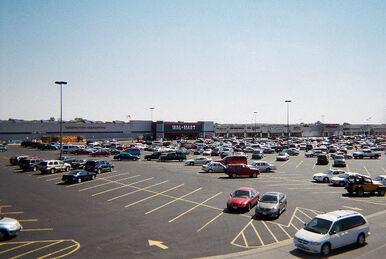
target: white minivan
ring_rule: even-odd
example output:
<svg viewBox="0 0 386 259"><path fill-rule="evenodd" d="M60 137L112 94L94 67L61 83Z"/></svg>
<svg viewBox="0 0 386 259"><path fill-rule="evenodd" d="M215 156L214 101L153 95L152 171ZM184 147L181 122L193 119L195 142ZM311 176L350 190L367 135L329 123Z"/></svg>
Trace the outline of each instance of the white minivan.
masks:
<svg viewBox="0 0 386 259"><path fill-rule="evenodd" d="M341 247L356 243L359 246L364 246L366 239L370 234L369 229L369 224L366 218L361 214L355 211L345 210L338 210L328 213L319 215L315 217L306 224L304 228L299 230L295 235L294 239L294 243L297 248L312 253L320 253L325 256L329 254L332 250Z"/></svg>

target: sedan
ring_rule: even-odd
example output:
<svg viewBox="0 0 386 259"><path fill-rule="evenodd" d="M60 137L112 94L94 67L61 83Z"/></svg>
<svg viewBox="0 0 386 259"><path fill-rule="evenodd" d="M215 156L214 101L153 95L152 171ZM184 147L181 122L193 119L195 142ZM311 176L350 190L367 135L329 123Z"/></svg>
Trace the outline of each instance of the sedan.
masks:
<svg viewBox="0 0 386 259"><path fill-rule="evenodd" d="M206 164L205 163L202 167L202 170L205 172L211 173L214 172L218 172L222 173L225 172L226 168L226 166L219 162L211 162Z"/></svg>
<svg viewBox="0 0 386 259"><path fill-rule="evenodd" d="M70 152L70 154L81 155L86 154L86 155L90 154L95 150L91 149L81 148L80 149L76 149Z"/></svg>
<svg viewBox="0 0 386 259"><path fill-rule="evenodd" d="M276 157L276 161L285 161L289 160L289 156L288 153L282 152L280 152Z"/></svg>
<svg viewBox="0 0 386 259"><path fill-rule="evenodd" d="M259 169L250 167L250 166L243 164L231 164L226 168L225 172L228 176L232 178L236 178L238 176L250 177L257 178L257 177L260 173Z"/></svg>
<svg viewBox="0 0 386 259"><path fill-rule="evenodd" d="M96 173L94 172L90 172L83 170L74 170L67 173L65 173L62 177L62 181L65 182L75 182L79 183L86 180L94 180L96 177Z"/></svg>
<svg viewBox="0 0 386 259"><path fill-rule="evenodd" d="M198 158L190 159L185 161L185 165L192 165L190 166L197 165L201 165L206 164L212 161L212 159L209 159L205 157L196 157Z"/></svg>
<svg viewBox="0 0 386 259"><path fill-rule="evenodd" d="M347 173L343 170L333 169L329 169L321 173L317 173L313 175L313 180L316 182L321 182L328 183L330 182L332 177Z"/></svg>
<svg viewBox="0 0 386 259"><path fill-rule="evenodd" d="M89 154L94 157L97 156L104 156L106 157L111 155L112 154L108 151L103 149L100 149L95 151Z"/></svg>
<svg viewBox="0 0 386 259"><path fill-rule="evenodd" d="M263 195L260 199L255 209L255 215L258 216L265 216L277 218L286 210L287 206L287 198L285 194L284 193L276 192L268 192L263 194Z"/></svg>
<svg viewBox="0 0 386 259"><path fill-rule="evenodd" d="M358 173L350 172L346 172L348 173L341 174L337 176L332 177L330 180L330 181L333 186L337 186L344 187L346 183L346 179L350 176L361 175Z"/></svg>
<svg viewBox="0 0 386 259"><path fill-rule="evenodd" d="M135 155L133 155L129 153L123 152L121 152L121 153L114 156L114 160L115 159L119 161L124 160L131 160L136 161L140 159L140 157Z"/></svg>
<svg viewBox="0 0 386 259"><path fill-rule="evenodd" d="M336 155L333 162L333 167L346 167L346 162L344 158L344 156L340 155Z"/></svg>
<svg viewBox="0 0 386 259"><path fill-rule="evenodd" d="M0 216L0 241L6 240L7 239L13 236L17 236L15 235L22 230L22 227L18 220L11 218Z"/></svg>
<svg viewBox="0 0 386 259"><path fill-rule="evenodd" d="M275 165L271 164L267 163L269 162L262 161L258 161L260 162L253 162L250 166L254 168L258 168L260 171L261 172L269 172L277 169Z"/></svg>
<svg viewBox="0 0 386 259"><path fill-rule="evenodd" d="M289 148L291 149L287 149L283 151L292 156L296 156L299 155L299 151L298 150L294 148Z"/></svg>
<svg viewBox="0 0 386 259"><path fill-rule="evenodd" d="M229 198L227 202L227 207L228 211L236 210L240 209L249 211L253 206L257 205L260 195L255 189L248 187L242 187L231 193Z"/></svg>

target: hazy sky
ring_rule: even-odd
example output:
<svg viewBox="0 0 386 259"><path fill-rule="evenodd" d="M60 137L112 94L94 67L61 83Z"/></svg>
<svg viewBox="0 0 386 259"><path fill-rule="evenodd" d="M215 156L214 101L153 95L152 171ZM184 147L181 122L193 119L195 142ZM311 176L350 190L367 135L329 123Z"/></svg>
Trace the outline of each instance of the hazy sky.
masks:
<svg viewBox="0 0 386 259"><path fill-rule="evenodd" d="M209 120L221 123L253 123L255 110L257 122L270 123L286 123L287 117L285 99L290 99L290 123L323 121L327 123L386 123L386 1L339 1L305 0L299 1L281 0L220 1L208 0L144 1L50 0L0 0L0 119L16 118L23 119L47 119L52 116L59 117L59 87L54 85L54 81L63 80L69 83L63 90L64 120L81 117L93 120L127 120L125 115L131 115L131 119L149 120L151 116L150 107L155 107L152 119L173 121L180 120L188 121Z"/></svg>

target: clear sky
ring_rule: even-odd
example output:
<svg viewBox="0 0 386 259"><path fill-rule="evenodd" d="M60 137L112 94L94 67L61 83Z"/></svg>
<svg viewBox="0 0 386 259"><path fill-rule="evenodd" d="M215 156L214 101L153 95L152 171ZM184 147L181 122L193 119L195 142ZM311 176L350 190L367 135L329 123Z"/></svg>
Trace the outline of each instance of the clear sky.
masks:
<svg viewBox="0 0 386 259"><path fill-rule="evenodd" d="M63 90L64 119L69 120L78 117L101 121L126 120L128 115L137 120L149 120L151 116L150 107L156 107L152 115L154 120L183 121L211 120L220 123L254 123L254 111L258 123L286 123L286 99L290 99L290 123L323 121L327 123L386 123L386 1L356 0L307 1L273 0L228 1L220 0L131 1L109 0L0 0L0 119L46 119L59 116L59 87L54 85L54 81L63 80L69 83Z"/></svg>

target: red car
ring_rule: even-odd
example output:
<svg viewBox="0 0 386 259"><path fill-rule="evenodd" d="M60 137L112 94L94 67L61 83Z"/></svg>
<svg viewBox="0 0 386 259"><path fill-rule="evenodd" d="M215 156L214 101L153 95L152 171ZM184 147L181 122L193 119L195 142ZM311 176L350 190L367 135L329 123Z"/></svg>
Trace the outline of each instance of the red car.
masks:
<svg viewBox="0 0 386 259"><path fill-rule="evenodd" d="M108 151L103 149L99 149L101 150L97 150L89 154L94 157L97 156L106 156L106 157L111 155L112 154Z"/></svg>
<svg viewBox="0 0 386 259"><path fill-rule="evenodd" d="M115 148L119 150L124 150L130 147L126 145L120 145L117 147Z"/></svg>
<svg viewBox="0 0 386 259"><path fill-rule="evenodd" d="M257 205L258 202L261 194L254 189L249 187L242 187L233 192L230 196L227 202L227 207L228 211L236 210L240 209L249 211L253 206Z"/></svg>
<svg viewBox="0 0 386 259"><path fill-rule="evenodd" d="M223 165L238 164L247 164L247 157L242 155L229 155L223 158L224 159L217 160L214 162L219 162L223 164Z"/></svg>
<svg viewBox="0 0 386 259"><path fill-rule="evenodd" d="M228 165L225 171L226 174L230 177L234 178L238 176L244 176L256 178L260 173L259 169L257 168L253 168L247 165L241 164L237 164L235 165Z"/></svg>
<svg viewBox="0 0 386 259"><path fill-rule="evenodd" d="M79 148L81 149L77 149L70 152L70 154L81 155L85 154L89 154L93 152L93 150L91 149Z"/></svg>

